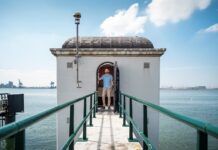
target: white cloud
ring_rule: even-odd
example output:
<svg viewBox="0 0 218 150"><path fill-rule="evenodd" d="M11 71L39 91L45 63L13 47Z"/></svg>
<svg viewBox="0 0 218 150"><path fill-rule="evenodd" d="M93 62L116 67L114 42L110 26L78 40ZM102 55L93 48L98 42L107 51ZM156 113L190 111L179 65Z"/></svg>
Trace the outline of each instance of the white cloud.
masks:
<svg viewBox="0 0 218 150"><path fill-rule="evenodd" d="M106 18L100 26L101 29L104 35L105 34L107 36L122 36L130 34L134 34L143 33L144 31L144 25L147 19L147 17L145 16L138 16L139 7L137 3L132 5L127 9L129 10L121 10L117 12L114 16L109 16L111 17Z"/></svg>
<svg viewBox="0 0 218 150"><path fill-rule="evenodd" d="M208 33L215 32L213 33L218 32L218 23L215 24L205 29L201 30L202 31Z"/></svg>
<svg viewBox="0 0 218 150"><path fill-rule="evenodd" d="M146 13L148 16L149 20L157 26L161 26L166 24L167 23L176 23L182 20L186 20L187 19L192 15L194 11L206 9L209 5L211 1L212 0L151 0L153 1L149 4L147 10L146 8Z"/></svg>
<svg viewBox="0 0 218 150"><path fill-rule="evenodd" d="M0 83L7 83L8 81L12 81L16 85L18 84L18 80L19 78L24 85L25 86L49 86L50 82L52 81L56 81L56 72L53 70L33 70L29 71L25 70L9 69L0 69L0 73L1 77L0 79Z"/></svg>
<svg viewBox="0 0 218 150"><path fill-rule="evenodd" d="M217 33L218 31L218 23L215 24L210 26L204 29L202 29L197 32L198 34L209 33Z"/></svg>

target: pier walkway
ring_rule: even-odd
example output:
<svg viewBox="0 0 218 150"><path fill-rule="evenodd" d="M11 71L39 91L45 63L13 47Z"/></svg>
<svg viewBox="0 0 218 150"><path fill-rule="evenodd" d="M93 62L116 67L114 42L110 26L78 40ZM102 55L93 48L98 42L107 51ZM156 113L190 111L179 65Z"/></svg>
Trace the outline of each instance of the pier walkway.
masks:
<svg viewBox="0 0 218 150"><path fill-rule="evenodd" d="M97 118L93 119L93 127L87 127L87 133L88 141L86 142L76 142L75 145L74 149L77 150L127 150L140 150L142 149L139 143L137 142L128 142L129 132L129 128L127 127L123 127L122 124L122 120L123 119L119 118L119 114L114 113L113 110L107 110L103 111L99 111L96 115L96 117Z"/></svg>

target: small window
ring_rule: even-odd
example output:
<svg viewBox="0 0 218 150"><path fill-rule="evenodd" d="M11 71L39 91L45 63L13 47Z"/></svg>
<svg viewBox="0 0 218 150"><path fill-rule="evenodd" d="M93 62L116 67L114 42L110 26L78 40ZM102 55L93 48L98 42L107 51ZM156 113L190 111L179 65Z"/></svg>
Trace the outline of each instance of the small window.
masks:
<svg viewBox="0 0 218 150"><path fill-rule="evenodd" d="M144 66L145 70L146 68L150 68L150 63L146 62L144 62Z"/></svg>
<svg viewBox="0 0 218 150"><path fill-rule="evenodd" d="M67 62L67 68L73 68L73 63L71 62Z"/></svg>

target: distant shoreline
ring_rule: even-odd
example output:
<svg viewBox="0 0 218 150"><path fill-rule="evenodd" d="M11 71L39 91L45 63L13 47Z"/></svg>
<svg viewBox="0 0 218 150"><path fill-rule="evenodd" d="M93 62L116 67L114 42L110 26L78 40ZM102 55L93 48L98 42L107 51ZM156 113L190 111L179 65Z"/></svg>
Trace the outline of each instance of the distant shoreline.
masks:
<svg viewBox="0 0 218 150"><path fill-rule="evenodd" d="M53 88L49 87L12 87L14 88L10 87L0 87L0 89L4 89L2 88L7 89L56 89L56 87L51 87Z"/></svg>
<svg viewBox="0 0 218 150"><path fill-rule="evenodd" d="M218 88L198 88L192 87L188 87L186 88L160 88L160 90L218 90Z"/></svg>
<svg viewBox="0 0 218 150"><path fill-rule="evenodd" d="M205 88L207 87L203 88L191 87L180 88L172 87L160 87L160 90L218 90L218 88ZM57 87L51 87L53 88L49 87L20 87L22 88L16 87L12 87L14 88L8 87L0 87L0 89L57 89Z"/></svg>

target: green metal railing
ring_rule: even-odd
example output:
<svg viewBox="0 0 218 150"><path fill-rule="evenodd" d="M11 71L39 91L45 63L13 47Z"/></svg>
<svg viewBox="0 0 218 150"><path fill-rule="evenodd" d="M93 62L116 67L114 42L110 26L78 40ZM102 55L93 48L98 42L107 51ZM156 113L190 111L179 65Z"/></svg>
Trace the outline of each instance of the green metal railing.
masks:
<svg viewBox="0 0 218 150"><path fill-rule="evenodd" d="M207 150L208 148L208 135L210 135L216 138L218 138L218 127L212 125L186 116L173 112L169 110L158 105L153 104L137 98L120 92L119 95L119 108L120 116L121 118L123 114L123 126L126 126L126 119L128 119L129 123L129 141L133 140L133 128L135 128L135 130L143 140L143 150L151 149L155 149L149 141L148 137L147 116L147 107L149 107L159 112L177 120L186 124L196 129L197 131L197 150ZM133 120L132 111L132 101L138 102L139 103L143 105L143 131L140 131L138 127L136 125ZM129 112L126 111L126 98L130 99L129 100Z"/></svg>
<svg viewBox="0 0 218 150"><path fill-rule="evenodd" d="M62 150L66 150L69 146L71 150L74 149L74 139L81 127L83 126L83 140L87 140L86 132L86 128L87 126L86 122L89 116L89 125L92 126L92 120L93 116L95 118L97 107L97 92L93 92L93 93L86 95L82 97L65 103L45 111L35 115L19 121L12 123L1 128L0 129L0 140L2 140L15 135L21 137L20 143L19 145L21 146L14 148L20 150L25 149L25 129L38 122L55 113L67 107L70 107L70 115L69 134L69 138L65 144L63 145ZM84 101L83 112L83 119L77 128L74 131L74 104L83 100ZM87 98L89 98L90 102L90 109L88 113L86 111L87 102ZM92 101L94 96L94 104Z"/></svg>

